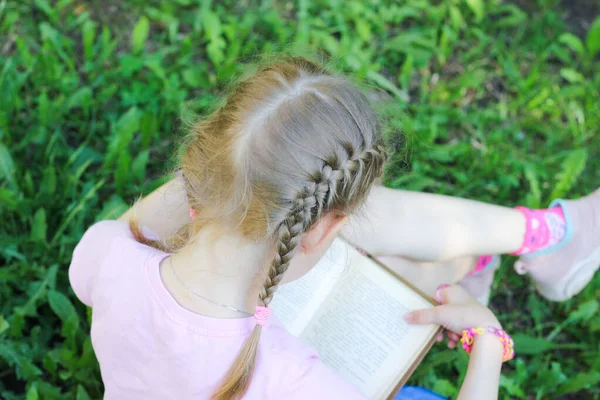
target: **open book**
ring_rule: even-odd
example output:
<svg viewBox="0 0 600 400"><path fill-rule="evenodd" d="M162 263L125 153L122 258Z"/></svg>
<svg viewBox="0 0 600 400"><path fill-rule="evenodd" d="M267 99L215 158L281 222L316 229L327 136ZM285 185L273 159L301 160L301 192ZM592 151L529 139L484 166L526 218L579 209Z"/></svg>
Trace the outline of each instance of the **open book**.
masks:
<svg viewBox="0 0 600 400"><path fill-rule="evenodd" d="M434 303L385 267L369 257L363 255L343 240L337 238L331 248L319 263L302 278L281 286L271 304L276 315L290 332L314 347L325 364L340 376L356 386L370 399L381 400L392 398L405 382L431 347L440 328L436 326L414 326L406 324L403 319L404 314L412 310L433 307Z"/></svg>

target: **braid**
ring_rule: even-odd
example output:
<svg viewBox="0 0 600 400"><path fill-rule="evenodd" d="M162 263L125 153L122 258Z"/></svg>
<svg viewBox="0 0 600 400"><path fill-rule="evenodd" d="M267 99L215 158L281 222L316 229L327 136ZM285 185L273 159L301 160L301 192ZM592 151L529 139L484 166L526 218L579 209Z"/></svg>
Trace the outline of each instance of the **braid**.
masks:
<svg viewBox="0 0 600 400"><path fill-rule="evenodd" d="M380 169L385 162L387 155L385 146L381 145L376 145L375 147L366 149L356 157L350 158L346 162L343 167L349 174L358 175L365 169L365 165L374 164L376 172L381 172Z"/></svg>
<svg viewBox="0 0 600 400"><path fill-rule="evenodd" d="M283 223L278 228L277 251L274 259L269 269L265 283L259 295L259 300L264 306L268 306L277 288L289 266L290 262L299 243L306 223L303 219L305 214L303 210L286 218Z"/></svg>
<svg viewBox="0 0 600 400"><path fill-rule="evenodd" d="M324 210L331 205L338 191L347 191L351 193L355 191L350 187L352 183L364 181L355 177L370 169L364 165L373 162L377 175L381 171L386 157L385 146L379 145L374 148L366 149L356 157L350 158L339 168L335 169L326 163L320 173L315 175L318 181L308 183L305 189L297 199L291 202L293 206L290 213L279 226L277 233L277 251L270 267L263 287L259 295L260 303L265 307L269 305L277 288L289 266L292 258L301 240L301 235L309 229L311 225L320 218Z"/></svg>
<svg viewBox="0 0 600 400"><path fill-rule="evenodd" d="M263 287L259 295L259 300L264 306L268 306L282 279L301 240L301 235L308 230L313 223L320 217L325 206L331 202L331 197L333 192L332 187L342 175L339 171L333 170L330 166L326 165L320 175L321 182L309 182L303 192L296 199L291 202L292 206L290 213L279 226L277 233L277 251L270 267Z"/></svg>
<svg viewBox="0 0 600 400"><path fill-rule="evenodd" d="M300 243L302 234L308 231L313 224L320 219L324 211L329 210L338 198L352 199L358 201L367 194L373 180L381 174L386 158L385 146L377 144L372 148L364 149L358 156L350 145L345 147L349 158L345 161L326 162L321 170L305 183L305 187L294 200L289 201L290 208L288 214L277 228L277 251L269 269L262 289L259 294L259 304L268 307ZM212 400L229 400L239 398L248 388L254 371L259 340L263 326L257 324L224 379L224 383L213 396Z"/></svg>

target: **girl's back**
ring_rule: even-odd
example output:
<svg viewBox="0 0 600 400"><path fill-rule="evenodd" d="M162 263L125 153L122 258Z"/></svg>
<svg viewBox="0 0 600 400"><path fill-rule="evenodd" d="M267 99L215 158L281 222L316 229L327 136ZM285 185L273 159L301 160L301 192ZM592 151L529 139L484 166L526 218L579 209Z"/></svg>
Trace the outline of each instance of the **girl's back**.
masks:
<svg viewBox="0 0 600 400"><path fill-rule="evenodd" d="M69 273L71 283L78 297L87 305L93 307L92 342L100 364L106 399L209 399L215 392L255 325L252 317L227 319L206 317L189 311L178 304L163 284L161 269L168 269L169 254L138 242L125 221L104 221L96 224L88 230L75 250ZM287 332L275 318L270 318L263 328L254 375L245 397L249 399L363 399L359 393L323 366L315 351ZM146 231L146 237L153 237L152 233Z"/></svg>

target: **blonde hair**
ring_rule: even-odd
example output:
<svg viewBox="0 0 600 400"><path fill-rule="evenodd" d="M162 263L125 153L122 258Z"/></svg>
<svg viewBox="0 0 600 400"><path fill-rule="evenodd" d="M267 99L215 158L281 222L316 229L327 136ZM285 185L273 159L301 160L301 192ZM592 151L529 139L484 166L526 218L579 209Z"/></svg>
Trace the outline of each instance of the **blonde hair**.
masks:
<svg viewBox="0 0 600 400"><path fill-rule="evenodd" d="M258 305L268 306L304 234L326 213L349 214L364 202L373 184L382 176L386 152L377 116L362 93L346 80L334 76L324 68L304 58L290 57L261 67L252 77L240 82L229 95L223 105L209 116L193 125L188 143L181 159L181 167L190 206L198 213L195 219L175 235L164 242L156 242L145 238L134 220L130 221L131 230L139 241L172 253L186 245L200 227L215 223L227 229L234 229L252 240L271 240L276 250L259 295ZM217 400L232 400L242 397L251 383L262 326L256 325L212 399Z"/></svg>

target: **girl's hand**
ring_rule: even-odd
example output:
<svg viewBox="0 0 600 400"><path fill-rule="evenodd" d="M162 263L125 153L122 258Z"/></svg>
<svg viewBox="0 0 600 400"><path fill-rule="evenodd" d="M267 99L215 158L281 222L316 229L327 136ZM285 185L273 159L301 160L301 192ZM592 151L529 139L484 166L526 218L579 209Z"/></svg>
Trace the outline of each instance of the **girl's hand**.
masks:
<svg viewBox="0 0 600 400"><path fill-rule="evenodd" d="M459 339L459 333L468 328L493 326L501 329L499 322L492 312L478 302L462 288L458 286L439 287L436 295L437 299L442 305L428 309L414 311L406 315L407 322L415 324L439 324L448 330L449 347L455 347ZM486 334L477 337L473 344L470 356L468 370L457 400L471 400L482 399L497 400L498 392L504 345L493 335Z"/></svg>
<svg viewBox="0 0 600 400"><path fill-rule="evenodd" d="M460 339L461 332L468 328L483 327L492 326L501 329L501 325L493 313L486 307L481 304L460 286L456 285L451 286L443 285L438 288L436 294L436 298L442 305L427 309L417 310L409 313L405 316L405 320L411 324L435 324L443 326L448 332L448 348L454 348ZM437 337L437 341L443 341L443 332Z"/></svg>

